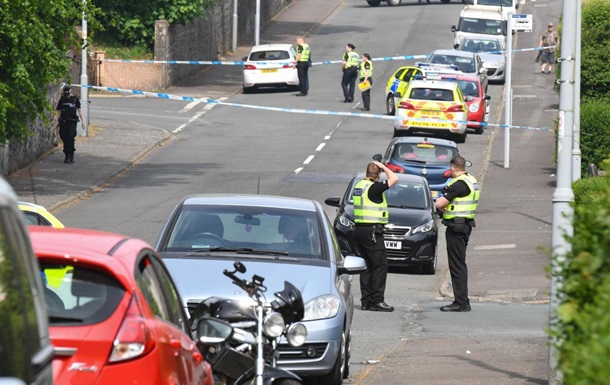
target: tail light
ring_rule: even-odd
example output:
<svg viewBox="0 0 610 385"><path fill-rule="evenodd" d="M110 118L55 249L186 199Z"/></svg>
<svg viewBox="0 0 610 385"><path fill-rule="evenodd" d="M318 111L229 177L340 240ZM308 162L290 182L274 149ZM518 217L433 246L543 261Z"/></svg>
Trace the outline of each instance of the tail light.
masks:
<svg viewBox="0 0 610 385"><path fill-rule="evenodd" d="M443 174L442 177L448 179L446 178L450 178L452 176L451 169L446 170Z"/></svg>
<svg viewBox="0 0 610 385"><path fill-rule="evenodd" d="M120 327L115 339L109 361L111 363L119 362L132 359L146 355L154 348L155 344L150 327L148 326L146 318L143 316L139 302L135 294L134 294L129 305L127 312Z"/></svg>
<svg viewBox="0 0 610 385"><path fill-rule="evenodd" d="M392 163L389 163L385 166L393 172L399 173L406 174L406 170L402 167Z"/></svg>
<svg viewBox="0 0 610 385"><path fill-rule="evenodd" d="M290 62L292 63L285 64L284 63L283 68L294 68L296 67L296 63L294 62Z"/></svg>
<svg viewBox="0 0 610 385"><path fill-rule="evenodd" d="M398 107L398 108L410 110L415 110L415 109L414 105L410 103L405 101L401 101Z"/></svg>
<svg viewBox="0 0 610 385"><path fill-rule="evenodd" d="M257 69L255 65L249 64L245 64L243 69L246 70L255 70Z"/></svg>
<svg viewBox="0 0 610 385"><path fill-rule="evenodd" d="M454 105L448 108L447 111L448 112L464 112L464 106L460 104L456 105Z"/></svg>

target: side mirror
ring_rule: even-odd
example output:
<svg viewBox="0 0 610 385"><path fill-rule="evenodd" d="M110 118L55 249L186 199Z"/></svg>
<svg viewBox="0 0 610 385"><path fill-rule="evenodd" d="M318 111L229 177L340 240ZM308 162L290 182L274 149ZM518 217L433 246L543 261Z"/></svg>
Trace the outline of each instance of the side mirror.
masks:
<svg viewBox="0 0 610 385"><path fill-rule="evenodd" d="M344 260L343 265L338 267L338 272L337 270L338 275L345 274L359 274L364 272L367 268L365 260L363 258L356 256L346 256Z"/></svg>
<svg viewBox="0 0 610 385"><path fill-rule="evenodd" d="M466 161L466 167L471 167L473 165L472 162L471 162L467 160Z"/></svg>
<svg viewBox="0 0 610 385"><path fill-rule="evenodd" d="M243 56L245 57L242 57L242 61L247 61L248 57L247 56Z"/></svg>
<svg viewBox="0 0 610 385"><path fill-rule="evenodd" d="M456 28L457 30L456 26L452 25L454 26L451 26L451 30L452 32L456 32Z"/></svg>
<svg viewBox="0 0 610 385"><path fill-rule="evenodd" d="M398 92L394 92L393 96L396 98L401 98L402 96L402 94L401 93L397 91Z"/></svg>
<svg viewBox="0 0 610 385"><path fill-rule="evenodd" d="M325 204L335 207L340 207L340 198L338 197L330 197L325 200Z"/></svg>
<svg viewBox="0 0 610 385"><path fill-rule="evenodd" d="M234 264L234 268L235 268L237 272L242 273L242 274L246 272L246 267L239 261L235 261Z"/></svg>
<svg viewBox="0 0 610 385"><path fill-rule="evenodd" d="M491 99L491 95L486 94L484 98L486 100L490 100Z"/></svg>
<svg viewBox="0 0 610 385"><path fill-rule="evenodd" d="M213 318L202 318L197 325L197 341L205 345L218 344L224 342L233 334L233 327L225 321Z"/></svg>
<svg viewBox="0 0 610 385"><path fill-rule="evenodd" d="M373 155L372 159L376 161L381 162L382 158L382 155L380 154L377 154Z"/></svg>

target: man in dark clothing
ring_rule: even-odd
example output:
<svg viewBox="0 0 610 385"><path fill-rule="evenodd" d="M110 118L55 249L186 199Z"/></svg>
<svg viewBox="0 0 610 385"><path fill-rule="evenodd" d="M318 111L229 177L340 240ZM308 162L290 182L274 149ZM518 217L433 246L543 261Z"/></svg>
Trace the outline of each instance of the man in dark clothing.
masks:
<svg viewBox="0 0 610 385"><path fill-rule="evenodd" d="M343 57L343 61L342 65L343 73L341 84L344 96L343 103L349 103L354 101L354 90L356 81L358 76L359 64L359 55L355 51L355 46L349 42L346 46L346 51Z"/></svg>
<svg viewBox="0 0 610 385"><path fill-rule="evenodd" d="M383 227L388 221L388 210L384 192L397 183L398 177L382 163L376 161L368 164L365 179L358 182L354 188L353 198L354 203L355 241L361 257L366 261L367 269L360 277L361 298L362 310L391 312L395 309L386 303L384 298L388 267L383 231ZM386 174L387 180L380 183L380 176L382 169Z"/></svg>
<svg viewBox="0 0 610 385"><path fill-rule="evenodd" d="M77 124L79 120L79 116L82 123L83 130L86 130L85 121L82 114L80 99L71 93L71 89L69 86L65 86L63 90L63 94L58 103L56 109L59 113L59 134L63 144L63 151L65 155L64 163L74 163L75 142L75 138L77 134Z"/></svg>
<svg viewBox="0 0 610 385"><path fill-rule="evenodd" d="M304 43L303 37L296 37L296 50L297 72L299 80L299 85L300 93L296 94L296 96L307 96L309 88L308 73L309 68L311 65L311 50L308 44Z"/></svg>
<svg viewBox="0 0 610 385"><path fill-rule="evenodd" d="M443 222L446 226L446 241L449 267L454 295L454 301L451 305L442 306L440 310L446 312L467 312L471 310L468 294L468 272L466 262L466 251L472 230L476 225L474 219L480 193L477 180L466 172L466 162L464 158L458 155L450 160L450 165L453 179L442 191L443 195L436 200L436 208L443 213Z"/></svg>

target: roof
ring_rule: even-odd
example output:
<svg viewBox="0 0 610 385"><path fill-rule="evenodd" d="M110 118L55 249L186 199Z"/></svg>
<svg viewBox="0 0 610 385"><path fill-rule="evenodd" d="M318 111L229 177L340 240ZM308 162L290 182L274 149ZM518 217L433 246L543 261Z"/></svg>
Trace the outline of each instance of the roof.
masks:
<svg viewBox="0 0 610 385"><path fill-rule="evenodd" d="M504 20L504 15L502 11L501 7L497 7L484 5L466 5L460 13L460 17L474 18L496 20Z"/></svg>
<svg viewBox="0 0 610 385"><path fill-rule="evenodd" d="M398 144L408 143L412 144L416 144L422 142L429 142L436 145L443 145L451 147L457 148L457 144L453 141L445 139L431 137L413 136L408 137L397 137L392 140L393 143Z"/></svg>
<svg viewBox="0 0 610 385"><path fill-rule="evenodd" d="M201 194L188 196L184 198L182 204L187 205L229 205L278 208L285 209L291 209L315 212L317 211L313 200L290 197L249 194Z"/></svg>
<svg viewBox="0 0 610 385"><path fill-rule="evenodd" d="M443 89L452 90L458 86L456 82L451 81L435 80L411 80L410 85L411 88L426 88Z"/></svg>
<svg viewBox="0 0 610 385"><path fill-rule="evenodd" d="M480 79L476 76L470 75L461 75L445 74L441 74L441 79L454 79L458 80L471 81L475 82L480 83Z"/></svg>
<svg viewBox="0 0 610 385"><path fill-rule="evenodd" d="M253 46L251 50L251 51L255 51L274 50L284 50L288 51L292 45L290 44L263 44L265 45L261 45Z"/></svg>
<svg viewBox="0 0 610 385"><path fill-rule="evenodd" d="M70 228L57 229L49 226L28 226L32 245L36 254L58 255L67 256L71 255L78 256L79 260L92 263L99 264L104 256L110 256L111 251L116 247L118 243L128 238L123 235L99 231L82 229Z"/></svg>
<svg viewBox="0 0 610 385"><path fill-rule="evenodd" d="M469 51L465 51L452 49L438 49L433 51L429 56L436 55L454 56L463 57L474 58L475 54L475 53Z"/></svg>

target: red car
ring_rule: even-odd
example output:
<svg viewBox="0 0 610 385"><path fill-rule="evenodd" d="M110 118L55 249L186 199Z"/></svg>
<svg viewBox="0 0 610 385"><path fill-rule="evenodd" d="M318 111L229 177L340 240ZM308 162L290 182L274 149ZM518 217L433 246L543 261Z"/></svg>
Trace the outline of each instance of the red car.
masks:
<svg viewBox="0 0 610 385"><path fill-rule="evenodd" d="M151 246L143 241L116 234L80 229L57 229L40 226L29 226L30 236L45 284L45 299L48 307L50 337L54 348L53 371L55 384L101 385L138 384L211 385L213 381L211 369L191 338L189 324L177 290L161 259Z"/></svg>
<svg viewBox="0 0 610 385"><path fill-rule="evenodd" d="M484 90L478 77L474 77L462 75L441 75L441 78L445 80L453 80L457 81L462 92L462 93L466 98L466 102L468 109L468 128L473 128L477 134L482 134L484 130L485 126L481 125L475 122L483 123L487 122L489 114L489 107L488 102L491 98L490 95L486 95Z"/></svg>

